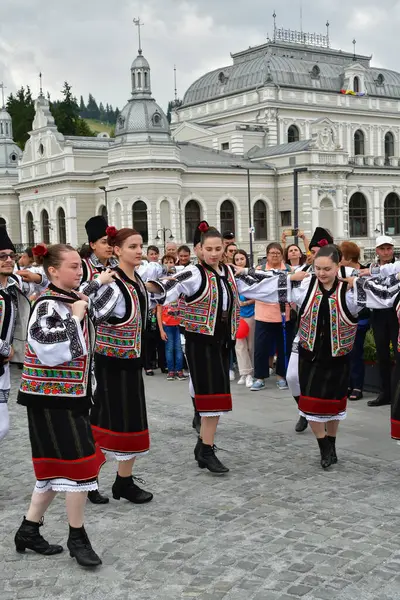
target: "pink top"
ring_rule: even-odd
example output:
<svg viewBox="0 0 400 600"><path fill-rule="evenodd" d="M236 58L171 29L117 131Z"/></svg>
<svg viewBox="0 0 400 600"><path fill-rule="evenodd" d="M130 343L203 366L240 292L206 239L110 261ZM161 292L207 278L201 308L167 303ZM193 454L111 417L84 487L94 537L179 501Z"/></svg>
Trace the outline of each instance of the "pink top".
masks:
<svg viewBox="0 0 400 600"><path fill-rule="evenodd" d="M282 322L280 303L267 303L260 301L255 301L255 320L265 322L280 323ZM287 322L290 318L290 306L287 302L285 312ZM281 270L287 270L286 264L282 263L280 267ZM264 270L266 271L271 270L271 266L267 264Z"/></svg>

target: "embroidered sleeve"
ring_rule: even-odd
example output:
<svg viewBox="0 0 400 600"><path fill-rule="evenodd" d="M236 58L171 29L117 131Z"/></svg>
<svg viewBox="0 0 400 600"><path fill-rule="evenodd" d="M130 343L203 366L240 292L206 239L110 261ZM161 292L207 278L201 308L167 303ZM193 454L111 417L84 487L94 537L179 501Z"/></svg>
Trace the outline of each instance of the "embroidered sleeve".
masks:
<svg viewBox="0 0 400 600"><path fill-rule="evenodd" d="M380 266L374 265L374 274L380 278L386 278L392 276L390 275L395 275L400 272L400 261L395 261L395 262ZM379 274L375 272L379 267Z"/></svg>
<svg viewBox="0 0 400 600"><path fill-rule="evenodd" d="M400 282L397 278L397 275L393 275L385 279L378 279L356 278L354 282L354 300L357 305L361 307L365 307L375 309L389 308L393 306L396 298L400 292Z"/></svg>
<svg viewBox="0 0 400 600"><path fill-rule="evenodd" d="M178 301L180 296L189 297L197 293L201 286L201 275L199 269L192 265L172 277L160 279L154 282L161 286L164 293L159 295L152 294L152 298L157 300L163 304L169 304Z"/></svg>
<svg viewBox="0 0 400 600"><path fill-rule="evenodd" d="M151 280L157 279L162 276L163 270L162 266L157 262L150 262L140 266L137 270L139 275L144 282Z"/></svg>
<svg viewBox="0 0 400 600"><path fill-rule="evenodd" d="M289 291L288 274L285 272L257 272L257 277L252 274L236 277L239 293L247 298L269 303L285 303L289 301Z"/></svg>
<svg viewBox="0 0 400 600"><path fill-rule="evenodd" d="M120 295L119 287L114 283L108 285L104 285L97 289L96 295L92 296L90 303L94 318L96 324L107 320L113 313L119 299Z"/></svg>
<svg viewBox="0 0 400 600"><path fill-rule="evenodd" d="M100 281L93 279L94 280L84 282L80 287L80 292L89 297L98 292L100 285Z"/></svg>
<svg viewBox="0 0 400 600"><path fill-rule="evenodd" d="M81 325L76 317L72 316L68 310L63 306L58 309L57 303L51 300L40 302L36 307L30 321L28 329L28 342L42 363L49 366L54 366L70 362L78 358L87 354L87 349Z"/></svg>

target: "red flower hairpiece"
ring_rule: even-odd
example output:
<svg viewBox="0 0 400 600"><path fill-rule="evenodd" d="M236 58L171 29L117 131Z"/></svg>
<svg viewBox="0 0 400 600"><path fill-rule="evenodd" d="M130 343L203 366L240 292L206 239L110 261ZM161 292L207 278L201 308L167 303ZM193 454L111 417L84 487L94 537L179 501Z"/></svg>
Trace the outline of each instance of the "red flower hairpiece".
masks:
<svg viewBox="0 0 400 600"><path fill-rule="evenodd" d="M111 238L115 238L118 233L118 231L116 227L112 226L108 226L106 230L106 232L107 236Z"/></svg>
<svg viewBox="0 0 400 600"><path fill-rule="evenodd" d="M329 242L325 239L323 239L319 241L318 244L319 247L323 247L329 245Z"/></svg>
<svg viewBox="0 0 400 600"><path fill-rule="evenodd" d="M36 256L40 257L44 257L47 256L48 252L48 249L46 245L44 244L39 244L32 249L32 253Z"/></svg>
<svg viewBox="0 0 400 600"><path fill-rule="evenodd" d="M202 233L206 233L209 229L209 227L207 223L205 222L201 222L198 228Z"/></svg>

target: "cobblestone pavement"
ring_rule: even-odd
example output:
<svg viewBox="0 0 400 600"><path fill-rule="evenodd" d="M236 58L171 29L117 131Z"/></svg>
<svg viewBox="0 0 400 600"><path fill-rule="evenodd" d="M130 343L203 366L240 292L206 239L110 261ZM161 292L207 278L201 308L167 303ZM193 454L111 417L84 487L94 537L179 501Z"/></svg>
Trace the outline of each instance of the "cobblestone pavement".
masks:
<svg viewBox="0 0 400 600"><path fill-rule="evenodd" d="M297 437L292 428L296 417L292 400L269 383L267 391L255 395L234 384L237 410L221 424L218 442L226 451L220 451L220 457L232 470L228 476L219 478L197 468L192 455L195 437L188 424L191 414L185 382L167 382L159 375L146 381L149 415L153 443L151 453L140 461L138 471L155 495L154 501L145 506L133 506L124 501L113 501L105 507L87 506L86 527L95 548L103 558L103 566L95 572L82 570L66 553L47 558L29 553L18 555L13 548L13 536L27 507L34 482L24 408L15 406L15 393L11 396L12 430L1 446L0 483L0 600L29 599L81 600L85 599L134 600L292 600L296 598L328 600L400 600L400 538L399 447L388 439L388 410L370 409L359 403L343 429L343 449L339 446L339 464L325 473L319 466L317 445L309 432ZM61 494L47 514L44 534L49 540L66 545L67 529L63 500ZM116 467L109 463L102 469L101 490L109 493ZM356 449L364 448L370 436L374 457ZM351 448L351 441L356 439L357 426L364 436ZM374 439L375 426L381 439ZM14 390L18 378L14 372Z"/></svg>

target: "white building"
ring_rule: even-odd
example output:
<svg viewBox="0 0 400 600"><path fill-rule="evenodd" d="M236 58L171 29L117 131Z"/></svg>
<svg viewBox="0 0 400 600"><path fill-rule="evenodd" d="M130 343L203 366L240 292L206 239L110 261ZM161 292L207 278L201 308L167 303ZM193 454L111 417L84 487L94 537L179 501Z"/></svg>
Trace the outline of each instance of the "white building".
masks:
<svg viewBox="0 0 400 600"><path fill-rule="evenodd" d="M91 215L109 212L109 221L118 227L135 225L143 234L146 243L154 243L157 237L173 237L179 242L191 242L194 225L202 218L222 229L235 230L239 245L248 248L250 220L255 229L256 253L264 253L265 242L280 239L281 230L294 227L293 184L294 169L299 169L299 226L310 234L317 225L328 227L337 240L350 238L372 251L377 231L387 231L400 243L400 73L370 67L370 57L330 49L328 36L317 36L275 29L274 40L232 55L233 63L205 75L192 84L185 94L182 106L173 113L171 129L163 112L152 97L150 66L140 51L131 68L131 97L117 121L115 139L65 137L57 131L46 99L41 95L36 102L36 117L18 169L20 182L8 186L9 195L3 193L0 135L0 216L15 228L19 194L22 243L68 241L76 246L86 241L84 223Z"/></svg>

